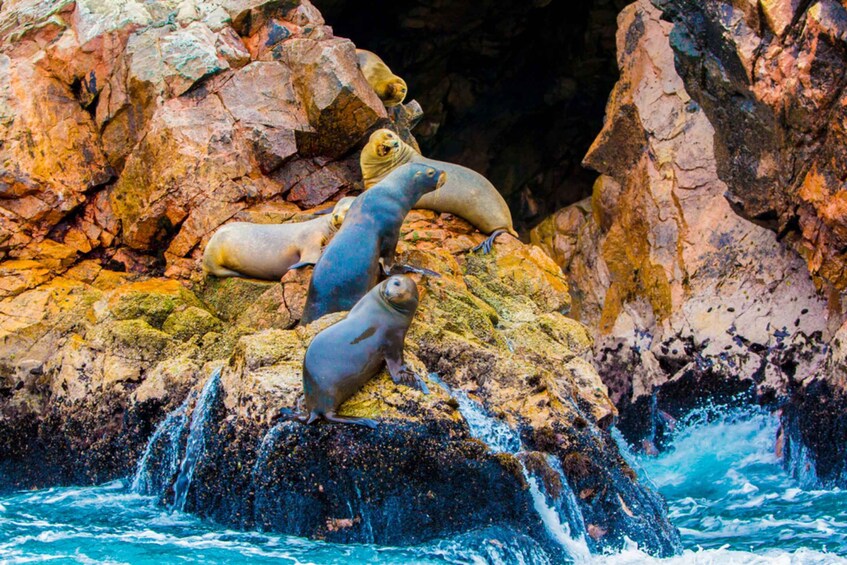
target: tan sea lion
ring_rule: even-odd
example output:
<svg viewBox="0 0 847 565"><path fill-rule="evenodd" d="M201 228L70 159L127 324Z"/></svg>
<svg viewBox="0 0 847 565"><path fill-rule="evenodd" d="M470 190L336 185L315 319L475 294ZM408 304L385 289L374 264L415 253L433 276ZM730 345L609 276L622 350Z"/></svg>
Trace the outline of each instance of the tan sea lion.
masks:
<svg viewBox="0 0 847 565"><path fill-rule="evenodd" d="M444 186L436 193L424 195L413 207L450 213L465 219L489 237L473 251L481 249L488 254L496 237L502 233L508 233L517 238L509 208L502 196L484 176L463 166L426 158L400 139L396 133L387 129L379 129L372 134L360 157L360 164L366 190L381 180L397 167L410 162L420 163L443 170L447 173L448 179Z"/></svg>
<svg viewBox="0 0 847 565"><path fill-rule="evenodd" d="M423 195L440 188L448 177L437 168L415 163L411 163L397 168L379 183L358 197L350 209L341 228L328 245L315 267L311 279L301 324L306 324L330 313L350 310L378 281L381 272L388 274L392 272L400 229L404 219L414 204ZM416 269L403 265L405 272Z"/></svg>
<svg viewBox="0 0 847 565"><path fill-rule="evenodd" d="M338 201L329 215L298 223L276 224L260 224L244 222L235 222L224 225L211 237L204 251L203 268L206 273L219 277L249 277L268 280L279 280L287 271L316 263L324 246L341 226L356 197L345 197Z"/></svg>
<svg viewBox="0 0 847 565"><path fill-rule="evenodd" d="M420 377L405 365L403 357L404 340L418 305L419 297L416 282L404 275L394 275L376 286L360 299L344 319L320 332L312 340L306 352L303 365L303 383L305 398L305 413L300 416L282 412L283 419L294 419L309 424L322 417L331 422L363 425L373 428L378 424L372 419L337 416L337 408L380 371L385 363L394 382L429 392Z"/></svg>
<svg viewBox="0 0 847 565"><path fill-rule="evenodd" d="M395 75L379 56L369 51L361 49L356 49L357 58L359 66L366 79L386 107L392 107L402 103L407 93L407 85L403 79Z"/></svg>

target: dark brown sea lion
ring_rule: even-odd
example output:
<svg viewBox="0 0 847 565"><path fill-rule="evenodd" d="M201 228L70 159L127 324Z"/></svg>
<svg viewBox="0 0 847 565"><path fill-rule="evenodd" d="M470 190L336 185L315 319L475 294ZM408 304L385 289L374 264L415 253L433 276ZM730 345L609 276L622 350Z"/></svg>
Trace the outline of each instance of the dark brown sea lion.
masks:
<svg viewBox="0 0 847 565"><path fill-rule="evenodd" d="M465 219L489 237L473 250L481 249L487 254L499 234L506 233L519 237L514 229L510 211L501 194L484 176L463 166L425 158L392 131L387 129L379 129L372 134L360 157L360 164L366 189L378 183L397 167L410 162L423 164L446 171L449 179L437 193L424 195L413 207L450 213Z"/></svg>
<svg viewBox="0 0 847 565"><path fill-rule="evenodd" d="M344 319L320 332L312 340L306 352L303 365L303 383L305 398L305 413L300 415L282 414L283 418L296 420L309 424L322 417L329 421L374 427L378 424L372 419L337 416L337 408L380 371L385 363L394 382L427 391L426 386L417 374L405 365L403 357L404 340L418 305L419 295L415 282L407 276L395 275L382 282L361 298Z"/></svg>
<svg viewBox="0 0 847 565"><path fill-rule="evenodd" d="M361 49L356 49L357 58L359 66L366 79L386 107L392 107L401 104L407 95L407 85L403 79L395 75L379 56L369 51Z"/></svg>
<svg viewBox="0 0 847 565"><path fill-rule="evenodd" d="M301 324L306 324L330 313L348 310L378 282L381 270L389 275L394 264L395 251L402 222L414 204L423 195L441 187L448 178L444 172L430 166L414 163L397 168L379 183L356 199L347 214L342 227L327 246L316 265L311 280Z"/></svg>
<svg viewBox="0 0 847 565"><path fill-rule="evenodd" d="M206 273L219 277L250 277L268 280L278 280L289 270L316 263L324 246L342 224L355 197L344 197L336 203L331 215L297 223L275 224L260 224L244 222L229 223L219 228L210 239L204 251L203 268Z"/></svg>

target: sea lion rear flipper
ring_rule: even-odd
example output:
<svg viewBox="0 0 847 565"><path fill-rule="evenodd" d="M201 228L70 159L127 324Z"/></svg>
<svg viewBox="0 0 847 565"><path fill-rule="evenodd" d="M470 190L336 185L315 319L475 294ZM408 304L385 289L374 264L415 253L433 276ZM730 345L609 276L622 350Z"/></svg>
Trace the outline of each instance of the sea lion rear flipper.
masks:
<svg viewBox="0 0 847 565"><path fill-rule="evenodd" d="M334 412L327 412L324 416L329 422L358 425L368 427L375 430L379 424L374 420L366 418L337 416Z"/></svg>
<svg viewBox="0 0 847 565"><path fill-rule="evenodd" d="M430 277L437 278L441 278L440 274L434 271L424 268L420 267L416 267L405 264L400 265L396 265L391 269L393 274L399 274L414 273L419 274Z"/></svg>
<svg viewBox="0 0 847 565"><path fill-rule="evenodd" d="M471 252L476 252L482 250L483 254L487 254L490 253L492 248L495 241L498 236L504 233L508 233L508 230L504 229L497 229L490 234L488 238L478 245L473 248Z"/></svg>

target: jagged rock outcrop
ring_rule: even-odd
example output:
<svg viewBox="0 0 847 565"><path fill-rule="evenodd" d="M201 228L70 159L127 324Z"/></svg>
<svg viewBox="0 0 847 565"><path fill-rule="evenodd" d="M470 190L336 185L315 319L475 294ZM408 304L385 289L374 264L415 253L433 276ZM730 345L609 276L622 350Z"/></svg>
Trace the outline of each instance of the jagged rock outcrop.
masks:
<svg viewBox="0 0 847 565"><path fill-rule="evenodd" d="M575 299L573 315L598 330L594 356L622 416L620 426L632 442L662 442L662 411L676 419L705 401L726 401L738 394L755 394L764 402L786 397L797 381L819 373L826 359L827 345L835 329L828 322L828 303L818 293L801 259L778 240L776 234L736 215L724 196L727 188L717 172L720 159L713 142L714 131L704 110L689 96L676 70L669 38L673 25L661 20L661 12L647 1L638 1L623 11L619 18L618 46L621 78L610 98L605 126L585 158L585 164L601 173L591 199L560 211L533 232L534 241L544 245L569 276Z"/></svg>
<svg viewBox="0 0 847 565"><path fill-rule="evenodd" d="M0 83L3 94L3 179L0 201L0 291L4 297L33 287L86 255L122 263L126 269L146 270L164 264L173 276L187 276L211 231L252 204L287 199L308 208L352 187L356 160L349 153L368 130L387 121L386 111L357 68L353 42L334 37L317 10L307 2L112 2L67 1L6 3L0 12Z"/></svg>
<svg viewBox="0 0 847 565"><path fill-rule="evenodd" d="M806 259L811 272L843 291L847 286L844 270L845 216L841 194L847 180L847 164L845 160L847 105L847 7L837 0L736 2L722 0L669 2L655 0L666 18L674 23L671 41L680 74L689 92L702 107L714 127L720 177L726 182L730 201L738 213L779 233Z"/></svg>
<svg viewBox="0 0 847 565"><path fill-rule="evenodd" d="M675 419L704 402L755 401L782 408L783 427L776 448L796 474L833 484L844 484L845 470L843 407L847 398L843 377L843 317L838 254L832 246L837 229L837 190L843 183L842 162L832 157L845 147L839 130L844 59L830 60L843 47L842 7L825 1L802 4L717 2L638 2L625 9L619 18L618 47L621 76L608 104L606 124L585 159L585 164L601 173L591 198L557 213L533 231L533 241L543 245L568 274L574 298L573 315L598 331L594 359L621 413L620 427L632 442L648 441L647 450L660 443ZM814 180L820 193L809 199L808 186Z"/></svg>
<svg viewBox="0 0 847 565"><path fill-rule="evenodd" d="M847 91L847 5L836 0L743 2L710 0L702 2L654 0L666 19L673 22L671 41L678 70L690 95L699 103L713 125L719 177L727 184L728 199L737 213L778 233L778 238L800 254L828 301L828 325L837 327L844 320L845 262L845 227L844 190L847 179ZM843 449L847 436L842 415L847 395L843 378L841 327L830 343L826 363L812 373L797 370L792 399L785 412L786 454L796 468L806 467L824 483L847 485L847 455ZM788 362L803 365L803 360L791 357Z"/></svg>
<svg viewBox="0 0 847 565"><path fill-rule="evenodd" d="M0 9L0 82L3 86L3 188L0 204L0 487L29 488L57 484L100 482L131 474L159 424L201 425L203 441L192 448L193 480L177 482L175 461L159 443L150 448L159 470L152 479L169 502L176 488L185 508L228 524L338 540L404 544L498 524L524 537L546 538L516 456L494 453L473 436L451 397L431 382L428 397L379 377L346 404L343 410L383 420L378 432L328 425L273 424L277 409L294 405L300 392L300 361L315 326L293 329L302 311L309 270L291 273L278 282L203 279L198 260L207 237L229 219L273 222L304 220L313 207L359 186L356 148L373 128L393 124L405 138L421 109L412 103L389 116L356 68L353 43L336 37L308 1L109 2L5 2ZM423 212L409 215L398 251L404 260L438 271L443 278L421 280L424 297L408 339L408 356L422 373L436 373L450 386L462 389L521 434L531 475L555 484L547 454L556 460L578 498L593 548L620 547L627 536L662 556L678 549L678 534L668 521L663 503L628 467L606 429L616 413L589 357L591 339L582 325L563 316L571 301L560 269L539 249L503 236L489 257L467 253L485 237L459 219ZM183 440L183 427L157 438Z"/></svg>

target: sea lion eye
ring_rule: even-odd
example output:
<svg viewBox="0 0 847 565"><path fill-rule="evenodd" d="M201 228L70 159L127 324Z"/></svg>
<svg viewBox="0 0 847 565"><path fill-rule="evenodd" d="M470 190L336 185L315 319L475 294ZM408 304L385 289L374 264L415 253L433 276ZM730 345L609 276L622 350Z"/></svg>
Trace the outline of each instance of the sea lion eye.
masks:
<svg viewBox="0 0 847 565"><path fill-rule="evenodd" d="M429 169L427 172L427 176L432 177L434 175L435 171L433 169Z"/></svg>
<svg viewBox="0 0 847 565"><path fill-rule="evenodd" d="M421 174L421 172L419 171L415 173L415 177L419 177Z"/></svg>
<svg viewBox="0 0 847 565"><path fill-rule="evenodd" d="M400 286L400 282L397 280L395 280L393 284L395 286Z"/></svg>

